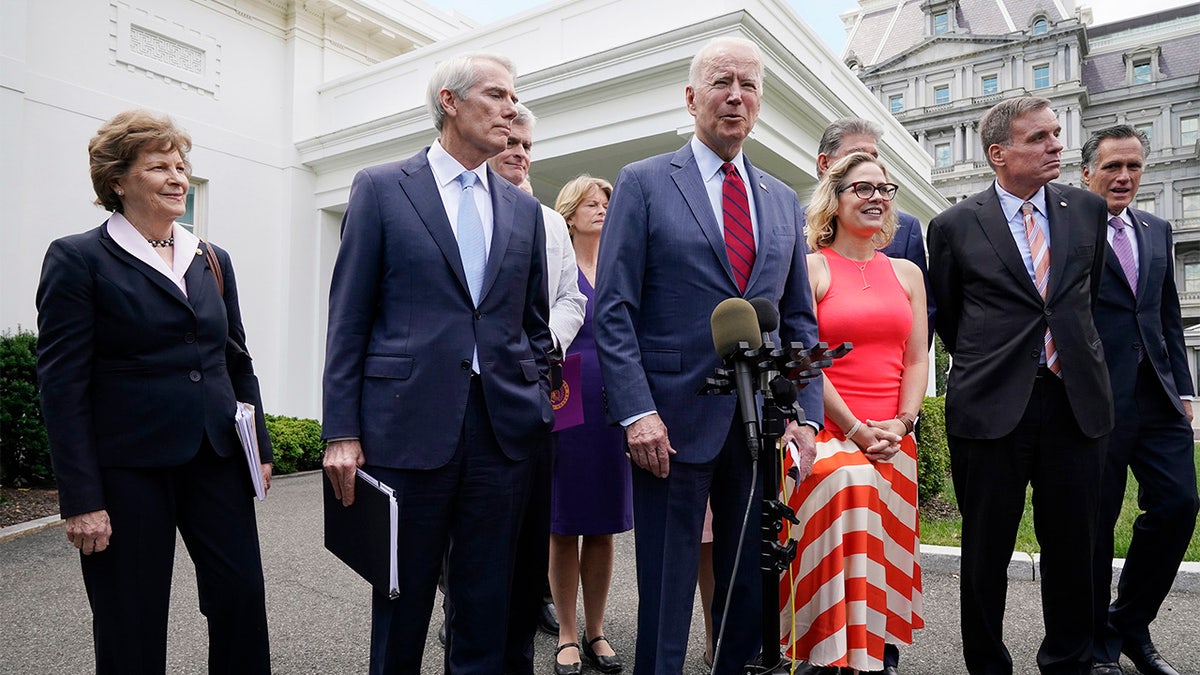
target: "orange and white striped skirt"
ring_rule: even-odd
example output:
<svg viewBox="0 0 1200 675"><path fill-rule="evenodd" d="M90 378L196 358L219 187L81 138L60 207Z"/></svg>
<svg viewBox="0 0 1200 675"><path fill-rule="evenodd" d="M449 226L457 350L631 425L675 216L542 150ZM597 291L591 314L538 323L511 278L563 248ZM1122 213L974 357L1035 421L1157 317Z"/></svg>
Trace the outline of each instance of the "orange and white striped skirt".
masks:
<svg viewBox="0 0 1200 675"><path fill-rule="evenodd" d="M913 630L923 628L917 501L917 462L915 442L911 434L903 438L900 452L887 462L870 462L854 443L824 430L816 437L817 456L812 475L797 485L787 471L793 464L792 458L784 458L784 494L800 521L780 536L797 540L797 556L781 580L781 642L789 658L865 671L883 670L884 643L911 644Z"/></svg>

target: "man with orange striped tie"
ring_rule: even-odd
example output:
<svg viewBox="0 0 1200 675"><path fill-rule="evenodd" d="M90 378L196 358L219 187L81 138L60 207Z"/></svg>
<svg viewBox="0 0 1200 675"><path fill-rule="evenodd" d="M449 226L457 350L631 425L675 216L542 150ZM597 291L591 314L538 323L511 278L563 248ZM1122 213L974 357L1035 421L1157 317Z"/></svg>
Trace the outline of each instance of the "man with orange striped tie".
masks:
<svg viewBox="0 0 1200 675"><path fill-rule="evenodd" d="M986 156L997 177L993 186L952 206L929 223L931 287L938 307L936 327L954 361L948 380L946 412L954 485L962 519L961 619L965 664L970 673L1013 673L1012 660L1002 638L1008 566L1028 487L1032 485L1036 532L1041 548L1041 577L1045 634L1036 659L1041 673L1090 673L1093 638L1092 561L1106 440L1113 425L1113 402L1103 350L1093 319L1106 251L1106 204L1096 194L1051 182L1059 176L1061 159L1060 125L1046 98L1022 97L1001 101L980 119L979 130Z"/></svg>

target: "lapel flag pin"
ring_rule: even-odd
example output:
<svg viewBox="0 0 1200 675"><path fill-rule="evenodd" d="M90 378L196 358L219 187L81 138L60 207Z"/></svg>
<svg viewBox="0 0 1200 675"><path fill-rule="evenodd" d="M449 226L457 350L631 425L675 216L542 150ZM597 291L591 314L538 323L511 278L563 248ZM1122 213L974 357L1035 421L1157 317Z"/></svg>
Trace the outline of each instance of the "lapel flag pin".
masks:
<svg viewBox="0 0 1200 675"><path fill-rule="evenodd" d="M1066 201L1060 201L1060 206L1065 207L1068 205Z"/></svg>

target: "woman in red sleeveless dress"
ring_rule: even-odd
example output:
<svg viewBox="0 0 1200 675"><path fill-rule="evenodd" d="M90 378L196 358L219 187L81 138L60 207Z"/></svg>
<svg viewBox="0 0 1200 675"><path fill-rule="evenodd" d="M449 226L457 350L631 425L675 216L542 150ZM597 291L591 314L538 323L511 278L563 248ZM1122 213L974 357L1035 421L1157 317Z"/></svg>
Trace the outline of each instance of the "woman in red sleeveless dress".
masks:
<svg viewBox="0 0 1200 675"><path fill-rule="evenodd" d="M853 350L824 371L825 428L817 437L817 456L812 475L797 485L789 479L789 502L801 522L788 533L797 541L797 556L782 581L781 616L784 643L791 658L807 660L821 672L837 672L837 666L861 672L884 672L885 644L911 644L913 630L922 627L917 506L917 456L912 431L927 385L928 369L926 308L922 273L911 261L889 258L877 251L889 242L898 219L891 201L897 188L888 182L884 165L870 154L856 153L843 158L825 174L807 211L809 273L821 340L833 344L852 342Z"/></svg>

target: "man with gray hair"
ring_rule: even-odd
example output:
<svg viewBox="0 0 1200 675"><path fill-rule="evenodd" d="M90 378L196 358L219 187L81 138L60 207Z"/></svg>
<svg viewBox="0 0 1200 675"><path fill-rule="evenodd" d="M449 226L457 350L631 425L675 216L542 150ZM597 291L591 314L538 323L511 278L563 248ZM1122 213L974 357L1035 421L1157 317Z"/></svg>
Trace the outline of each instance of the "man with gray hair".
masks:
<svg viewBox="0 0 1200 675"><path fill-rule="evenodd" d="M864 152L874 157L879 157L878 144L883 135L883 128L877 123L860 118L848 117L835 120L826 127L819 143L816 165L818 179L837 161L850 154L857 152ZM925 280L929 324L928 339L932 346L936 305L931 293L925 247L919 220L915 216L901 211L898 217L898 224L892 239L882 251L887 257L910 260L919 267Z"/></svg>
<svg viewBox="0 0 1200 675"><path fill-rule="evenodd" d="M337 498L347 505L355 500L355 471L359 467L396 490L400 506L398 532L400 594L395 600L378 587L373 592L370 673L418 673L440 572L445 559L448 631L445 660L446 672L492 675L503 672L509 595L521 520L533 481L534 458L544 453L552 420L548 354L553 347L549 326L543 217L538 202L485 166L487 159L505 149L517 110L512 62L491 54L469 54L440 63L430 81L428 105L439 135L432 145L407 159L362 170L353 180L331 285L323 403L324 468Z"/></svg>
<svg viewBox="0 0 1200 675"><path fill-rule="evenodd" d="M746 39L723 37L709 42L695 56L684 98L695 121L693 138L677 151L629 164L618 175L600 243L594 322L609 419L623 426L631 460L639 601L635 675L678 675L683 668L697 577L706 498L711 498L715 589L712 613L717 634L715 673L737 673L760 652L762 587L758 569L760 484L752 480L752 463L734 396L695 396L719 362L708 328L714 308L729 297L763 298L780 308L778 339L811 345L818 341L796 192L751 164L741 149L757 119L761 103L763 64L759 47ZM813 427L791 423L786 433L810 464L815 454ZM799 401L810 420L823 420L822 387L818 381L800 392ZM755 501L744 530L741 522L752 494Z"/></svg>
<svg viewBox="0 0 1200 675"><path fill-rule="evenodd" d="M962 515L961 626L966 667L971 674L1014 672L1011 657L1003 641L1007 572L1029 485L1033 486L1034 526L1041 549L1042 600L1045 635L1036 659L1041 673L1089 674L1093 647L1092 564L1106 436L1113 425L1113 404L1101 341L1093 320L1105 255L1105 201L1086 191L1051 182L1059 176L1061 163L1060 125L1048 99L1022 96L997 103L979 122L984 152L997 177L992 187L955 204L929 224L931 286L938 303L937 330L953 360L947 387L946 420L955 492Z"/></svg>
<svg viewBox="0 0 1200 675"><path fill-rule="evenodd" d="M1110 435L1103 478L1093 580L1095 620L1094 675L1122 675L1119 658L1123 651L1143 675L1178 675L1151 642L1149 627L1170 589L1192 535L1200 502L1197 493L1191 420L1193 387L1185 347L1180 306L1176 288L1171 224L1134 206L1149 145L1146 135L1126 124L1097 130L1082 146L1082 177L1089 190L1105 198L1108 207L1107 252L1095 313L1114 396L1116 418L1122 421ZM1123 502L1129 469L1137 480L1140 515L1136 517L1115 600L1110 607L1114 530Z"/></svg>

